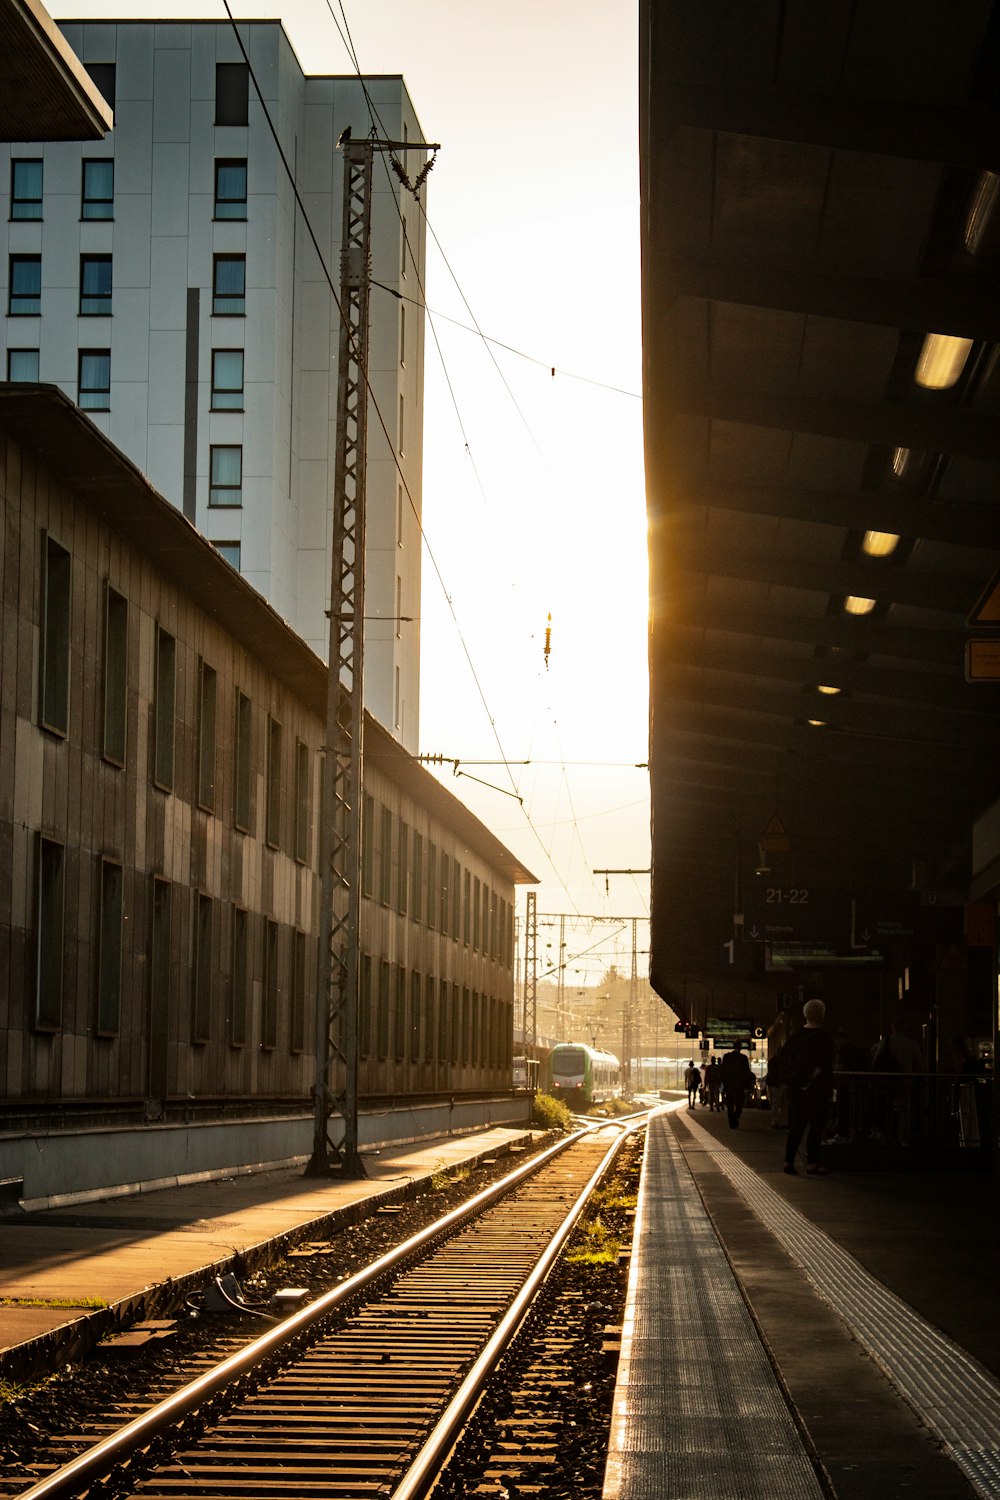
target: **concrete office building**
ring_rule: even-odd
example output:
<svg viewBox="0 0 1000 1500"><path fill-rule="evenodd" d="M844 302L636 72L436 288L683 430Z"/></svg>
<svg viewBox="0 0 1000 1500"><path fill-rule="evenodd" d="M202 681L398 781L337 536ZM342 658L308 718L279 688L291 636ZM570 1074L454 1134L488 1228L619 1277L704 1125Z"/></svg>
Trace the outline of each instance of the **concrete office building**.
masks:
<svg viewBox="0 0 1000 1500"><path fill-rule="evenodd" d="M114 129L100 142L15 143L0 166L0 222L5 226L3 356L7 379L57 383L96 424L203 533L316 651L326 656L339 315L329 282L339 286L343 159L335 144L346 125L359 137L371 130L366 88L383 134L400 141L423 138L401 78L307 77L278 22L239 23L250 68L228 23L64 23L63 32L114 109ZM371 303L365 705L409 750L416 750L418 733L423 322L417 306L375 286ZM374 281L421 300L425 223L413 196L376 160L372 221ZM424 153L410 152L406 163L412 180ZM281 157L297 179L300 205Z"/></svg>

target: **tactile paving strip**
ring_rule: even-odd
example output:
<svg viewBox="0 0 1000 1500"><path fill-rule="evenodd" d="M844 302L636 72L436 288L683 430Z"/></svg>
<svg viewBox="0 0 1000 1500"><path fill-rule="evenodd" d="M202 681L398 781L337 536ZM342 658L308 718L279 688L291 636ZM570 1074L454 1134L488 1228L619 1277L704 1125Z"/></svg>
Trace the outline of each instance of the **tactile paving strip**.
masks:
<svg viewBox="0 0 1000 1500"><path fill-rule="evenodd" d="M652 1118L633 1242L633 1259L604 1493L605 1500L816 1500L823 1494L775 1374L679 1148L664 1116Z"/></svg>
<svg viewBox="0 0 1000 1500"><path fill-rule="evenodd" d="M985 1500L1000 1500L1000 1386L983 1366L874 1278L852 1256L795 1209L722 1143L686 1115L676 1116L712 1157L764 1225L769 1229L920 1418L939 1437L953 1460Z"/></svg>

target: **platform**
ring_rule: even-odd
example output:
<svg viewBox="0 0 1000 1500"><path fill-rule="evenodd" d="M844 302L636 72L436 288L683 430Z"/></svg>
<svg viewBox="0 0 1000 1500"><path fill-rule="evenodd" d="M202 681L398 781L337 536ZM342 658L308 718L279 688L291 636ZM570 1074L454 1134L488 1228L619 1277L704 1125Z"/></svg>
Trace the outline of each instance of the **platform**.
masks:
<svg viewBox="0 0 1000 1500"><path fill-rule="evenodd" d="M746 1112L738 1130L729 1130L725 1115L680 1105L658 1114L651 1124L637 1222L604 1500L805 1500L822 1494L844 1500L883 1500L919 1494L925 1500L1000 1497L1000 1367L995 1280L1000 1229L995 1182L987 1178L844 1173L821 1178L782 1175L784 1133L771 1130L767 1112Z"/></svg>
<svg viewBox="0 0 1000 1500"><path fill-rule="evenodd" d="M46 1359L55 1340L79 1353L111 1328L137 1314L156 1315L163 1281L193 1284L232 1268L234 1256L249 1264L271 1243L300 1238L311 1225L319 1238L323 1223L373 1200L392 1201L438 1173L505 1153L538 1137L528 1129L498 1127L458 1136L443 1136L414 1145L364 1152L366 1179L305 1178L301 1167L242 1175L27 1214L17 1211L0 1215L0 1369L14 1377Z"/></svg>

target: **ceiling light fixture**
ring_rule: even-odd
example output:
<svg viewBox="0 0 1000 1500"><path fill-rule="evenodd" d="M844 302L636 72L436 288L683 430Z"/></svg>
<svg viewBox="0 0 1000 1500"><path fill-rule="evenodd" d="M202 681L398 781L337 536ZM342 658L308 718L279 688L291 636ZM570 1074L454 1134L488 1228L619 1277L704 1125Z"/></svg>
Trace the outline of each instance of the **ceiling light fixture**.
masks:
<svg viewBox="0 0 1000 1500"><path fill-rule="evenodd" d="M987 170L981 174L967 218L964 233L964 246L968 253L974 255L979 253L988 234L1000 200L1000 174Z"/></svg>
<svg viewBox="0 0 1000 1500"><path fill-rule="evenodd" d="M815 719L809 719L807 722L810 727L826 727L826 721Z"/></svg>
<svg viewBox="0 0 1000 1500"><path fill-rule="evenodd" d="M862 549L868 556L881 558L889 556L898 546L900 539L900 535L879 531L870 530L865 532L862 542Z"/></svg>
<svg viewBox="0 0 1000 1500"><path fill-rule="evenodd" d="M865 615L870 613L875 607L877 600L856 596L847 596L844 601L844 608L846 612L855 615Z"/></svg>
<svg viewBox="0 0 1000 1500"><path fill-rule="evenodd" d="M833 696L838 695L841 691L841 687L825 684L818 684L817 691L821 694L829 696Z"/></svg>
<svg viewBox="0 0 1000 1500"><path fill-rule="evenodd" d="M924 338L914 378L917 384L928 390L944 390L953 387L961 376L973 346L973 340L947 334L929 333Z"/></svg>

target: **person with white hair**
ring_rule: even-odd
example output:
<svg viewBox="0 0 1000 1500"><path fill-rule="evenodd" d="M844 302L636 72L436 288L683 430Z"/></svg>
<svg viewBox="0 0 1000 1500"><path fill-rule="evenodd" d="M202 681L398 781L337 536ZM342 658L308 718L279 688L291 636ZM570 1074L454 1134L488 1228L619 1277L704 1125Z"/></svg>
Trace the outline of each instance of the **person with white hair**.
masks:
<svg viewBox="0 0 1000 1500"><path fill-rule="evenodd" d="M822 1000L813 996L803 1005L804 1027L788 1045L790 1055L786 1061L789 1129L785 1148L784 1173L797 1176L796 1157L804 1134L806 1138L806 1174L813 1176L828 1175L829 1169L819 1162L819 1153L823 1130L828 1116L832 1094L835 1046L833 1036L824 1024L826 1008Z"/></svg>

